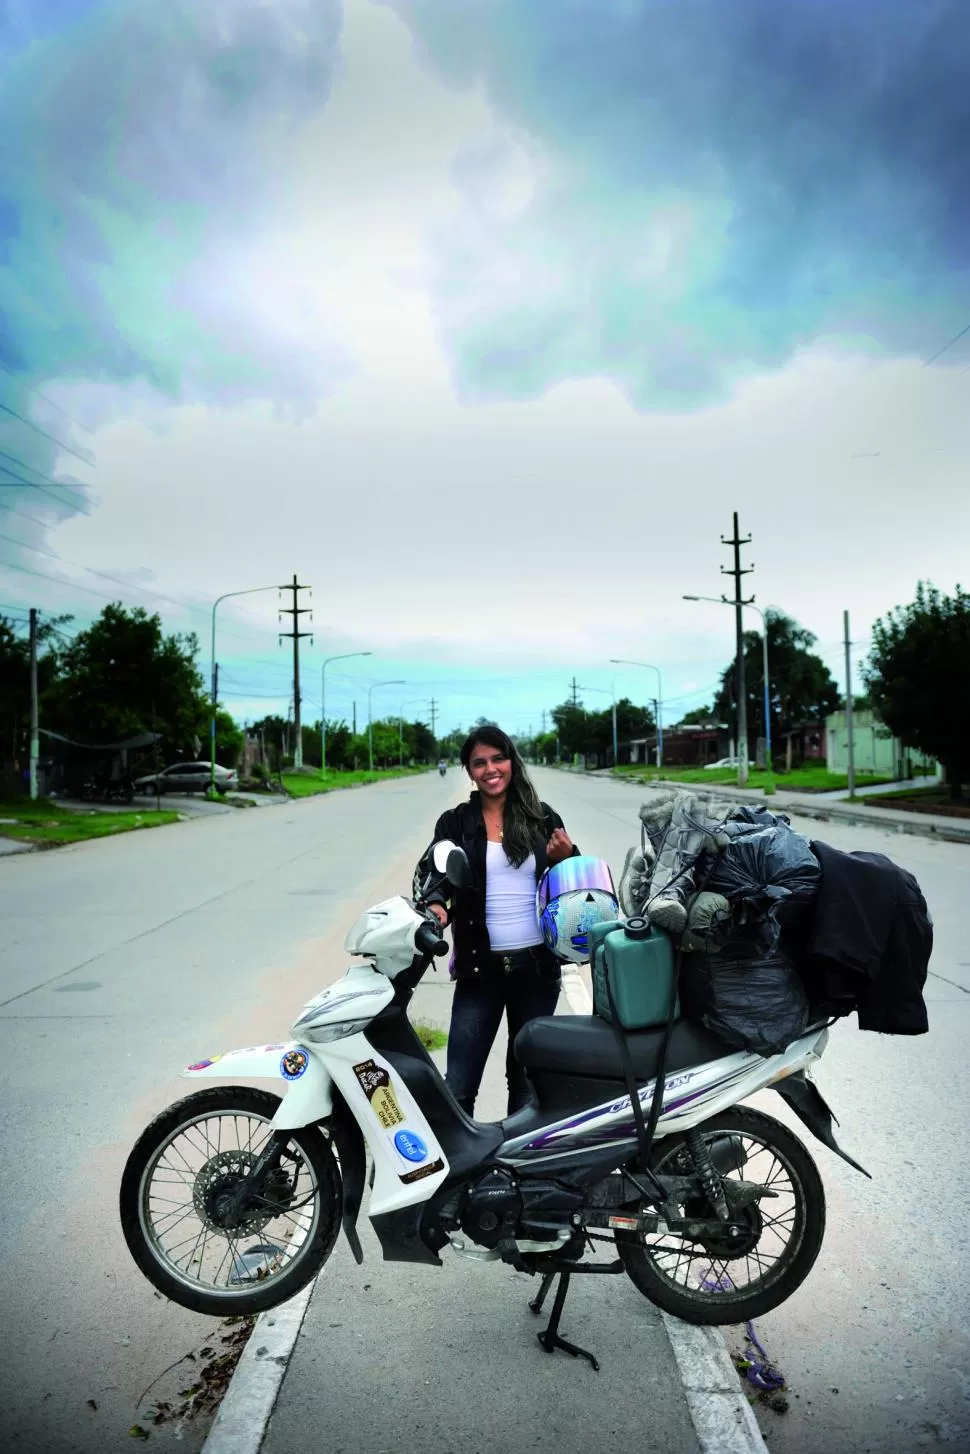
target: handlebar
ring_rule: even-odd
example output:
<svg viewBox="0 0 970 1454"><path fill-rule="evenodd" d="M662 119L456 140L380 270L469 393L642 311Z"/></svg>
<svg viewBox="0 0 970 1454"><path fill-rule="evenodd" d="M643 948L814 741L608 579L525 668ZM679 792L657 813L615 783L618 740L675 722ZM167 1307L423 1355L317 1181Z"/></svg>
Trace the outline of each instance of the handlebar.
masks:
<svg viewBox="0 0 970 1454"><path fill-rule="evenodd" d="M423 924L415 931L414 940L417 951L430 957L440 957L448 953L448 944L443 940L441 927L437 922L433 923L429 921Z"/></svg>

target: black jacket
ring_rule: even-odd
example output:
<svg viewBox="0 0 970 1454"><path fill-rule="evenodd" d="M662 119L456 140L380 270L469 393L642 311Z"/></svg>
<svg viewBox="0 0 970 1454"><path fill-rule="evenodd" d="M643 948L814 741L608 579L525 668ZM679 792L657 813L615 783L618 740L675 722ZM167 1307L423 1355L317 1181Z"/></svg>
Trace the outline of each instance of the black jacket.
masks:
<svg viewBox="0 0 970 1454"><path fill-rule="evenodd" d="M919 1034L928 1031L928 1018L922 993L933 943L932 922L916 879L882 854L862 852L846 853L816 841L811 844L823 872L801 968L812 1001L839 1014L856 1010L860 1029L896 1034Z"/></svg>
<svg viewBox="0 0 970 1454"><path fill-rule="evenodd" d="M487 837L479 792L473 791L466 802L441 814L435 826L433 842L449 839L464 850L471 866L473 883L469 888L455 890L449 906L445 893L431 892L424 902L437 902L449 908L449 922L453 927L455 977L460 980L473 978L488 971L488 960L491 950L486 920L486 871ZM546 804L541 803L546 832L533 841L536 868L536 884L548 867L546 844L554 829L564 827L562 818ZM543 944L535 950L540 973L551 978L558 978L561 968L559 960ZM430 865L430 844L418 866L415 877L424 877Z"/></svg>

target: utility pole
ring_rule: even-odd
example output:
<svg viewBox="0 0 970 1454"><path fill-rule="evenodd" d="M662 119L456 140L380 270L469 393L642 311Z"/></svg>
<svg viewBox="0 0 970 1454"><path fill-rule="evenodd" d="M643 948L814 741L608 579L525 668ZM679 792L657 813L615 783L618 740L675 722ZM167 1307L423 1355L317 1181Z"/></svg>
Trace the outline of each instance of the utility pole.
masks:
<svg viewBox="0 0 970 1454"><path fill-rule="evenodd" d="M747 709L744 652L742 607L752 601L753 597L746 601L741 597L741 578L753 570L753 566L742 569L740 562L740 546L750 543L751 537L740 538L739 532L738 513L733 512L733 536L729 539L721 537L722 543L732 545L734 554L734 568L721 567L721 573L733 576L735 589L733 603L735 607L736 623L737 678L736 683L738 724L737 729L738 786L746 785L748 778L748 754Z"/></svg>
<svg viewBox="0 0 970 1454"><path fill-rule="evenodd" d="M438 710L438 704L436 699L432 698L430 702L431 727L432 737L437 745L436 728L436 718Z"/></svg>
<svg viewBox="0 0 970 1454"><path fill-rule="evenodd" d="M298 604L298 592L312 589L299 584L295 573L291 584L281 587L280 590L292 592L293 605L288 608L279 607L280 614L290 614L293 618L293 628L291 632L280 633L280 640L290 637L293 641L293 672L294 742L293 765L296 770L301 770L303 765L302 752L301 707L299 667L299 639L310 636L312 642L312 632L299 632L299 615L312 613L310 608L300 608Z"/></svg>
<svg viewBox="0 0 970 1454"><path fill-rule="evenodd" d="M29 757L29 796L34 801L38 795L39 722L38 715L37 639L37 623L38 613L36 608L30 607L29 612L29 660L30 682L30 734Z"/></svg>
<svg viewBox="0 0 970 1454"><path fill-rule="evenodd" d="M546 729L546 719L547 713L546 709L542 709L541 716L542 726L541 730L543 735L545 735Z"/></svg>
<svg viewBox="0 0 970 1454"><path fill-rule="evenodd" d="M848 759L848 791L850 799L855 796L854 737L850 628L848 611L844 611L844 637L846 688L846 716Z"/></svg>
<svg viewBox="0 0 970 1454"><path fill-rule="evenodd" d="M572 700L572 704L574 708L578 706L578 688L576 679L574 675L571 686Z"/></svg>
<svg viewBox="0 0 970 1454"><path fill-rule="evenodd" d="M352 701L352 735L356 736L357 734L356 701Z"/></svg>

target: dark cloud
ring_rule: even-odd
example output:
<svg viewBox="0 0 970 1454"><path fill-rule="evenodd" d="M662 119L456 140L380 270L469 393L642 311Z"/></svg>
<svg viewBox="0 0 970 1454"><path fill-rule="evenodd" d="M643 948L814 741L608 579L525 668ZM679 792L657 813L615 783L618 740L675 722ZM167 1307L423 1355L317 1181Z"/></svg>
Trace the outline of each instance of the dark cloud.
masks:
<svg viewBox="0 0 970 1454"><path fill-rule="evenodd" d="M965 321L970 305L970 30L965 0L641 0L561 0L549 5L510 0L388 0L411 27L424 60L451 84L484 86L499 117L533 136L549 158L549 176L523 215L485 227L472 205L442 259L439 308L456 350L458 375L469 393L529 394L565 376L610 372L640 403L700 402L720 395L747 372L780 366L799 348L825 336L871 352L928 353Z"/></svg>

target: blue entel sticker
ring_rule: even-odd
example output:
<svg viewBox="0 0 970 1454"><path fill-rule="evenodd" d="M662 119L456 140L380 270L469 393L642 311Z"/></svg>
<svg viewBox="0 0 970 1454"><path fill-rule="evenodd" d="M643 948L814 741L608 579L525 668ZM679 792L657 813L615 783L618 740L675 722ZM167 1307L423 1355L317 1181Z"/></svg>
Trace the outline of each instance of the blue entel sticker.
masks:
<svg viewBox="0 0 970 1454"><path fill-rule="evenodd" d="M394 1141L395 1147L404 1158L415 1163L423 1162L428 1157L428 1150L422 1139L414 1133L406 1129L402 1129L395 1134Z"/></svg>

